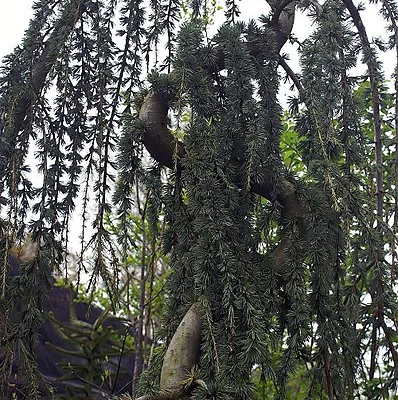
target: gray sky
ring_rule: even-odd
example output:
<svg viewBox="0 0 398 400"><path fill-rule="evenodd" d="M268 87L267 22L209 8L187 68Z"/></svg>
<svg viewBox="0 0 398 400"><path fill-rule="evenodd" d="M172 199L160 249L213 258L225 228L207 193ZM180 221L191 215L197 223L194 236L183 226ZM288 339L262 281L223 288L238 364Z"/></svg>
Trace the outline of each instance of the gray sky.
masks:
<svg viewBox="0 0 398 400"><path fill-rule="evenodd" d="M23 36L24 31L28 26L32 11L33 0L0 0L2 4L0 6L0 58L11 52L16 45L19 44ZM386 34L384 30L384 22L377 16L377 7L374 5L367 5L367 11L362 14L368 34L371 39L376 36L382 36L386 39ZM262 13L267 13L269 8L267 4L266 0L245 0L240 3L241 14L241 18L245 20L251 18L255 18ZM309 19L297 18L293 33L301 40L308 35L308 31L311 28ZM217 12L217 16L222 18L223 10Z"/></svg>
<svg viewBox="0 0 398 400"><path fill-rule="evenodd" d="M23 37L23 33L28 26L30 18L32 14L32 9L33 0L2 0L0 7L0 56L1 58L12 51L16 45L18 45Z"/></svg>
<svg viewBox="0 0 398 400"><path fill-rule="evenodd" d="M15 46L19 44L23 36L24 31L28 26L30 18L32 14L32 7L34 0L0 0L2 4L0 4L0 58L9 53L13 50ZM242 17L244 18L252 14L254 10L258 15L267 10L266 1L264 0L264 11L258 6L259 0L245 0L244 5L241 5ZM218 13L222 14L222 10Z"/></svg>

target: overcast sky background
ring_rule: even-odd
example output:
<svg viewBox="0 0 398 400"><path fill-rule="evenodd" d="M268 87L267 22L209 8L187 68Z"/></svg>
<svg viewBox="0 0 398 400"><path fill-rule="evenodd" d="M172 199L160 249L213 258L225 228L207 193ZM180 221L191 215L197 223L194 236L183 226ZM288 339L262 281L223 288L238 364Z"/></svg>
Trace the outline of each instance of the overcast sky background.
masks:
<svg viewBox="0 0 398 400"><path fill-rule="evenodd" d="M32 12L32 8L33 0L1 0L0 11L0 56L1 58L12 51L16 45L18 45L22 40L25 29L27 29Z"/></svg>
<svg viewBox="0 0 398 400"><path fill-rule="evenodd" d="M35 0L0 0L2 4L0 6L0 59L13 50L15 46L21 42L25 30L28 26L30 18L32 15L32 5ZM386 39L386 33L384 29L385 22L378 18L376 5L367 6L367 11L361 14L365 24L370 39L380 36ZM242 19L254 18L258 17L261 13L267 12L267 5L266 0L242 0L241 5ZM309 19L296 18L293 34L300 40L304 39L308 35L308 31L312 28ZM389 80L396 62L392 53L388 55L383 57L383 61L388 61L386 67L386 76ZM218 12L218 16L222 18L223 12L222 10ZM288 51L288 45L285 45L284 51ZM264 4L263 8L260 4Z"/></svg>

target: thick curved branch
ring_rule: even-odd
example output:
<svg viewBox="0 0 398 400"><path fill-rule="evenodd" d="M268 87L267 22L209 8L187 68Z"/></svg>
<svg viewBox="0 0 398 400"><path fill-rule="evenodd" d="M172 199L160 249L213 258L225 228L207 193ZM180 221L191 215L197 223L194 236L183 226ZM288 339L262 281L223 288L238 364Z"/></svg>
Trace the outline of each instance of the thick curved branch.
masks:
<svg viewBox="0 0 398 400"><path fill-rule="evenodd" d="M200 303L196 301L189 309L180 323L167 349L162 367L160 381L160 388L164 395L172 398L178 393L188 389L184 384L188 375L194 366L199 363L200 355L200 346L202 338L202 330L204 310ZM180 378L185 377L185 379Z"/></svg>
<svg viewBox="0 0 398 400"><path fill-rule="evenodd" d="M295 12L297 1L295 0L284 0L274 11L270 24L271 28L275 30L276 34L276 39L278 51L281 49L288 39L293 27L295 18Z"/></svg>
<svg viewBox="0 0 398 400"><path fill-rule="evenodd" d="M146 148L152 157L161 164L171 169L178 167L180 159L185 152L184 145L175 139L173 135L169 131L167 125L167 119L168 111L167 100L158 91L151 90L145 98L139 113L139 117L145 124L145 130L143 134L143 142Z"/></svg>
<svg viewBox="0 0 398 400"><path fill-rule="evenodd" d="M276 45L275 49L278 54L288 39L294 24L297 0L284 0L279 7L275 10L270 22L269 25L275 32L275 39ZM215 73L224 69L225 67L225 53L219 48L216 53L215 58L212 64L207 66L206 69L209 73ZM258 46L255 42L249 41L246 44L250 55L253 57L257 57L261 52Z"/></svg>
<svg viewBox="0 0 398 400"><path fill-rule="evenodd" d="M171 169L179 168L179 162L185 153L185 148L183 143L175 139L168 129L167 124L167 120L168 108L166 99L157 91L151 90L145 98L139 113L139 118L145 123L145 128L142 136L144 145L152 157L161 164ZM292 198L294 191L293 185L288 180L282 180L276 191L272 182L271 170L265 168L259 172L262 177L261 182L251 181L251 188L253 192L272 201L276 199L282 206L292 207L295 203Z"/></svg>
<svg viewBox="0 0 398 400"><path fill-rule="evenodd" d="M196 386L200 385L206 387L205 383L190 376L193 368L199 363L200 357L200 347L202 339L202 335L204 312L202 305L196 301L187 311L176 330L168 347L164 357L160 380L160 393L151 400L161 400L184 399L189 392ZM150 396L142 396L136 400L149 400Z"/></svg>
<svg viewBox="0 0 398 400"><path fill-rule="evenodd" d="M181 385L188 371L199 362L202 328L203 310L199 303L194 303L184 317L176 331L168 348L163 363L160 385L161 393L156 399L161 400L172 399L176 395L182 399L187 392L187 388ZM176 139L167 128L168 102L161 92L152 89L145 98L139 113L139 117L144 123L145 127L142 138L146 148L153 158L163 165L173 169L181 168L180 160L185 154L184 144ZM265 168L260 171L261 180L251 180L251 190L255 193L281 205L283 222L292 221L297 227L300 238L306 238L306 228L304 222L304 208L298 198L293 184L284 178L273 179L273 171ZM286 41L293 26L296 1L288 1L280 11L274 27L276 33L278 52ZM287 234L280 242L273 254L275 270L276 273L283 277L284 273L288 272L286 269L289 250L296 246ZM220 52L215 70L223 70L224 55ZM148 400L148 396L144 396L137 400ZM251 49L251 54L257 50Z"/></svg>
<svg viewBox="0 0 398 400"><path fill-rule="evenodd" d="M146 97L140 109L139 118L145 123L145 128L142 136L144 145L152 157L161 164L172 169L181 168L180 159L184 156L185 148L183 143L175 139L168 129L167 124L167 118L168 110L167 101L159 91L151 90ZM277 201L282 208L282 218L286 221L294 221L297 226L299 236L303 238L306 236L306 229L303 220L304 208L298 198L293 184L281 176L277 181L273 180L273 171L268 168L264 168L260 171L261 181L251 180L251 190L255 193L273 202ZM282 240L275 253L275 270L281 274L284 272L284 268L286 257L289 247L293 245L289 240Z"/></svg>
<svg viewBox="0 0 398 400"><path fill-rule="evenodd" d="M167 128L168 100L163 97L161 93L154 90L151 90L144 100L139 113L139 118L144 122L146 127L143 137L143 143L153 158L161 164L173 169L178 166L180 158L184 155L185 152L183 143L177 141ZM272 201L276 199L283 207L288 206L298 210L299 208L299 202L294 200L294 189L292 184L287 181L283 181L276 190L271 179L270 171L265 169L259 173L262 177L262 182L251 182L252 191ZM285 43L293 28L295 11L297 0L285 0L281 4L275 11L270 23L270 26L275 30L277 37L277 46L279 51ZM219 53L215 62L218 71L223 69L224 55ZM255 55L258 50L249 42L251 54ZM210 73L215 72L209 70Z"/></svg>

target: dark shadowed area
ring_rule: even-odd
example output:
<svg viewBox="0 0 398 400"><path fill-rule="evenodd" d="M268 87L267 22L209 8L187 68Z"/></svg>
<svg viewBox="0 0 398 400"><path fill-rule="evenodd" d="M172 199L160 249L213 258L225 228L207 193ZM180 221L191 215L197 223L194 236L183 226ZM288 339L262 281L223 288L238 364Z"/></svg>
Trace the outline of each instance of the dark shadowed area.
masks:
<svg viewBox="0 0 398 400"><path fill-rule="evenodd" d="M126 335L131 335L131 329L126 320L114 317L110 314L105 315L103 309L78 301L74 301L74 293L71 289L53 285L48 297L43 306L43 323L36 332L36 343L35 352L38 369L42 378L41 387L42 393L47 393L43 399L62 398L88 398L90 390L95 399L107 398L111 394L131 393L131 377L134 370L134 356L133 352L115 347L115 341L122 343ZM7 381L2 383L4 400L29 398L28 389L23 382L23 372L17 352L14 357L12 370ZM9 271L10 279L16 278L19 272L19 264L15 256L10 256ZM0 332L6 332L5 317L0 324ZM2 343L0 358L4 360L4 348ZM102 345L97 348L96 341Z"/></svg>

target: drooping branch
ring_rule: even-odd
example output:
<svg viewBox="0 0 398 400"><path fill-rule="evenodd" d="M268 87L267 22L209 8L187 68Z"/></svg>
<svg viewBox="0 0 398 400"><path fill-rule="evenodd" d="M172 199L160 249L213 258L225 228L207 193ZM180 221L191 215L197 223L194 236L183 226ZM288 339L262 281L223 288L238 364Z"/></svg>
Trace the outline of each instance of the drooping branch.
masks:
<svg viewBox="0 0 398 400"><path fill-rule="evenodd" d="M394 80L395 92L394 116L395 126L395 161L394 180L395 186L394 203L393 239L392 264L393 268L397 268L398 255L397 252L398 223L398 20L396 17L397 13L396 9L392 8L389 1L383 0L382 4L385 10L384 12L390 21L394 36L395 58L395 76Z"/></svg>
<svg viewBox="0 0 398 400"><path fill-rule="evenodd" d="M368 69L371 92L373 119L375 150L376 178L376 214L377 216L376 227L380 234L383 226L384 191L383 188L383 171L382 156L383 152L382 145L381 108L381 103L379 89L379 79L377 75L377 61L372 48L364 25L358 9L351 0L342 0L350 14L353 22L357 29L364 55L364 60ZM385 306L385 302L384 298L386 289L385 287L386 283L384 279L384 261L380 253L376 251L375 255L376 279L376 284L371 295L375 305L373 327L371 334L369 378L373 379L376 373L378 345L379 337L379 329L385 322L385 315L384 310ZM396 352L392 351L394 362L397 360ZM385 335L389 339L388 332L384 331Z"/></svg>
<svg viewBox="0 0 398 400"><path fill-rule="evenodd" d="M85 9L84 5L87 0L75 0L70 6L66 7L62 15L55 24L54 28L48 39L45 43L42 52L35 65L33 66L30 79L26 84L26 89L16 101L13 110L14 110L11 121L13 130L15 134L22 130L24 125L24 121L30 107L35 98L38 98L44 86L46 79L54 64L60 51L61 47L64 43L64 39L68 37L73 29L77 21Z"/></svg>
<svg viewBox="0 0 398 400"><path fill-rule="evenodd" d="M287 75L293 82L299 93L300 97L302 101L305 101L305 92L299 78L290 67L286 62L282 55L279 59L279 64L285 71Z"/></svg>
<svg viewBox="0 0 398 400"><path fill-rule="evenodd" d="M377 225L379 229L381 228L383 215L383 183L382 160L382 133L381 126L380 103L380 96L378 86L378 79L376 75L375 64L376 62L366 30L359 12L357 8L351 0L343 0L343 2L350 14L353 22L357 29L364 53L364 60L367 64L371 88L372 100L373 122L374 127L375 145L376 177L376 189Z"/></svg>

